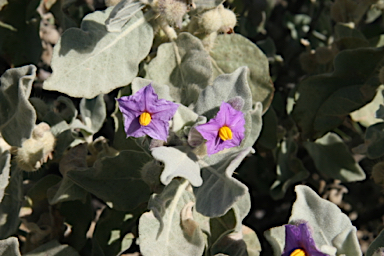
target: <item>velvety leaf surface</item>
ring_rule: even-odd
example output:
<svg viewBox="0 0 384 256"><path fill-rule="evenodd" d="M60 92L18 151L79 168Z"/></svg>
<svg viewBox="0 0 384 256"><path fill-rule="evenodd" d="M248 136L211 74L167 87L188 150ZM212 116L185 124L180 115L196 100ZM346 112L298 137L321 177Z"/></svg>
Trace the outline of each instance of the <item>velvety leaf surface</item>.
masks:
<svg viewBox="0 0 384 256"><path fill-rule="evenodd" d="M0 255L9 256L21 256L19 249L19 243L17 238L15 237L9 237L9 238L2 240L0 240Z"/></svg>
<svg viewBox="0 0 384 256"><path fill-rule="evenodd" d="M248 192L247 187L239 181L232 177L232 174L242 161L252 150L252 148L246 148L239 152L230 152L226 154L218 154L199 160L203 181L203 185L197 188L194 188L194 192L196 197L196 210L203 215L211 217L216 217L224 215L233 205L238 200Z"/></svg>
<svg viewBox="0 0 384 256"><path fill-rule="evenodd" d="M316 167L322 174L328 178L338 179L344 182L350 182L364 180L366 176L364 171L354 159L349 151L348 147L344 143L340 137L334 133L329 133L314 142L305 142L304 146L307 150L309 154L313 158Z"/></svg>
<svg viewBox="0 0 384 256"><path fill-rule="evenodd" d="M108 33L104 24L113 8L113 6L104 11L97 11L90 14L84 18L80 29L72 28L65 31L60 40L54 49L52 64L53 75L45 81L43 87L47 90L56 90L74 97L78 97L93 98L98 95L104 93L108 93L114 89L129 84L138 73L138 65L147 55L152 45L153 35L153 28L148 24L141 11L136 14L122 29L120 33Z"/></svg>
<svg viewBox="0 0 384 256"><path fill-rule="evenodd" d="M202 179L200 175L200 168L196 158L192 153L184 152L182 148L179 149L174 147L157 147L152 150L152 155L155 159L164 163L165 167L160 177L161 182L165 185L167 185L171 182L173 178L177 177L181 177L187 179L193 186L197 187L202 185Z"/></svg>
<svg viewBox="0 0 384 256"><path fill-rule="evenodd" d="M1 150L0 148L0 153L1 153L0 158L0 203L1 203L4 197L4 194L5 190L9 183L10 166L11 156L10 152L8 151L1 152Z"/></svg>
<svg viewBox="0 0 384 256"><path fill-rule="evenodd" d="M358 256L362 255L358 240L356 234L356 228L351 223L350 219L334 204L318 196L313 190L306 186L302 185L298 185L295 189L297 195L297 199L293 205L291 216L289 220L289 224L299 223L303 221L307 222L313 232L312 234L317 247L322 248L324 246L334 246L337 250L337 255L345 254L346 255L354 255ZM281 255L285 242L285 230L284 226L273 228L266 232L267 237L274 249L274 255Z"/></svg>
<svg viewBox="0 0 384 256"><path fill-rule="evenodd" d="M367 250L366 254L364 255L369 256L373 256L373 255L377 249L378 250L380 247L384 247L384 231L381 231L380 233L370 245Z"/></svg>
<svg viewBox="0 0 384 256"><path fill-rule="evenodd" d="M11 165L9 184L5 190L3 199L0 205L0 219L4 219L5 221L0 223L0 239L4 239L16 233L20 223L20 220L18 216L23 200L23 192L22 183L23 179L22 176L22 172L18 167L17 169L17 165L14 161Z"/></svg>
<svg viewBox="0 0 384 256"><path fill-rule="evenodd" d="M150 191L149 188L141 178L139 171L145 163L151 160L151 157L145 153L134 151L123 151L115 157L107 157L96 161L93 167L85 169L68 171L67 175L73 182L103 200L112 208L119 210L129 210L134 209L139 204L148 200L150 195Z"/></svg>
<svg viewBox="0 0 384 256"><path fill-rule="evenodd" d="M275 199L280 199L284 197L285 193L290 186L305 179L309 177L309 172L304 166L301 160L296 157L298 147L293 138L289 138L283 141L280 146L277 155L277 168L276 166L277 180L271 185L271 196Z"/></svg>
<svg viewBox="0 0 384 256"><path fill-rule="evenodd" d="M109 32L120 32L125 24L138 12L145 6L144 4L131 0L122 0L114 7L105 23L106 27Z"/></svg>
<svg viewBox="0 0 384 256"><path fill-rule="evenodd" d="M242 227L242 231L243 239L247 247L247 252L249 256L259 256L262 249L261 245L256 233L251 229L248 227L244 225Z"/></svg>
<svg viewBox="0 0 384 256"><path fill-rule="evenodd" d="M32 65L24 66L20 68L9 69L1 76L0 83L0 130L5 141L12 146L21 147L22 142L30 137L36 121L36 112L28 99L31 93L33 81L36 75L36 67Z"/></svg>
<svg viewBox="0 0 384 256"><path fill-rule="evenodd" d="M227 35L219 35L215 41L214 46L210 54L211 55L214 77L216 77L221 74L230 73L234 72L239 66L247 66L250 72L247 73L247 78L252 94L252 98L253 102L262 102L264 110L267 110L272 100L274 89L271 79L269 76L269 67L267 58L261 50L253 43L244 36L237 34L231 34Z"/></svg>
<svg viewBox="0 0 384 256"><path fill-rule="evenodd" d="M103 211L98 222L97 222L94 233L92 239L92 244L97 243L101 250L104 255L117 255L121 251L129 248L131 242L132 244L133 237L129 238L130 233L127 234L129 227L133 226L137 220L138 217L130 213L118 211L111 209L106 207ZM101 255L96 253L96 249L94 246L93 251L93 255Z"/></svg>
<svg viewBox="0 0 384 256"><path fill-rule="evenodd" d="M86 144L81 144L77 146L70 149L67 153L61 160L59 164L59 170L63 176L62 180L50 188L47 192L49 202L51 205L56 204L61 202L79 200L85 203L88 192L78 185L73 182L72 180L67 177L67 173L72 170L82 170L87 169L86 157L88 153L87 146Z"/></svg>
<svg viewBox="0 0 384 256"><path fill-rule="evenodd" d="M384 123L380 121L380 123L375 124L368 127L365 134L365 143L367 146L366 152L368 157L372 159L378 158L384 155Z"/></svg>
<svg viewBox="0 0 384 256"><path fill-rule="evenodd" d="M360 123L361 124L366 127L370 127L369 126L382 121L379 117L376 116L376 112L384 102L383 92L384 88L384 85L380 85L376 93L376 95L372 101L361 108L355 111L350 114L353 120Z"/></svg>
<svg viewBox="0 0 384 256"><path fill-rule="evenodd" d="M315 139L320 137L329 131L341 124L346 116L350 113L360 108L373 99L376 93L376 89L380 84L377 74L377 68L384 56L384 49L378 48L360 48L353 50L346 50L339 53L334 60L334 65L335 69L333 73L323 74L310 77L304 80L299 84L298 91L299 97L293 110L292 114L299 127L302 131L302 137L306 139Z"/></svg>
<svg viewBox="0 0 384 256"><path fill-rule="evenodd" d="M252 105L252 94L249 86L247 81L248 67L242 67L237 69L231 74L224 74L220 75L214 80L213 85L205 88L201 93L196 103L195 109L194 109L197 114L205 116L210 119L210 118L214 117L217 112L219 107L222 103L227 101L237 96L241 97L244 101L244 105L242 111L245 113L251 109Z"/></svg>
<svg viewBox="0 0 384 256"><path fill-rule="evenodd" d="M175 41L170 43L165 43L159 46L156 57L150 62L146 68L146 74L145 78L155 81L160 84L164 84L170 86L170 95L176 102L180 102L186 106L196 101L200 91L210 84L212 76L212 69L208 54L205 50L200 40L188 33L181 33Z"/></svg>
<svg viewBox="0 0 384 256"><path fill-rule="evenodd" d="M61 244L56 240L52 240L52 241L42 245L34 250L26 254L23 255L28 256L44 256L48 255L63 256L70 256L68 255L75 256L79 256L78 252L73 248L67 245L63 245Z"/></svg>
<svg viewBox="0 0 384 256"><path fill-rule="evenodd" d="M92 99L87 99L83 98L80 103L80 113L82 117L83 121L88 128L94 133L98 132L102 126L105 120L106 116L106 108L104 99L103 95L100 95Z"/></svg>
<svg viewBox="0 0 384 256"><path fill-rule="evenodd" d="M203 233L195 220L199 214L194 211L192 206L194 199L193 194L186 190L189 183L185 180L182 184L179 180L173 180L164 190L161 194L153 196L148 204L151 211L143 214L140 219L139 226L140 250L142 254L147 256L156 255L170 256L177 255L202 255L204 250L205 244Z"/></svg>

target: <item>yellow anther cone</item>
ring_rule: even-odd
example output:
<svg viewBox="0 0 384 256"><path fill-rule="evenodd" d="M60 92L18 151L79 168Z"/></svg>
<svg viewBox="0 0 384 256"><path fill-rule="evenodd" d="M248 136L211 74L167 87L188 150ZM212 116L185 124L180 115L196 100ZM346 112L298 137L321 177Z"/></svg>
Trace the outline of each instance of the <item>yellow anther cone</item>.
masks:
<svg viewBox="0 0 384 256"><path fill-rule="evenodd" d="M227 126L224 126L219 129L219 137L224 141L232 139L232 133L231 129Z"/></svg>
<svg viewBox="0 0 384 256"><path fill-rule="evenodd" d="M144 112L140 115L139 120L140 125L145 126L149 125L149 124L151 121L151 116L148 112Z"/></svg>
<svg viewBox="0 0 384 256"><path fill-rule="evenodd" d="M292 256L307 256L306 252L302 249L296 249L289 255Z"/></svg>

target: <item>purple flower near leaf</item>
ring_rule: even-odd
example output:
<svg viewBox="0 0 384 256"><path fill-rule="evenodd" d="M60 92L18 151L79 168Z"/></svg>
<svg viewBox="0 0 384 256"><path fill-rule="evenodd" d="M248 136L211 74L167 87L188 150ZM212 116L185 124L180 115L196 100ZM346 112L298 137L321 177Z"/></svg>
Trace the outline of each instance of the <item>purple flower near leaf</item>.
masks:
<svg viewBox="0 0 384 256"><path fill-rule="evenodd" d="M244 129L245 121L244 116L242 112L234 109L229 103L222 102L220 109L215 117L205 124L200 125L195 128L203 137L207 141L206 143L208 156L214 154L226 148L229 148L239 146L241 142L244 138L244 134L245 128Z"/></svg>
<svg viewBox="0 0 384 256"><path fill-rule="evenodd" d="M311 231L309 229L307 223L302 223L298 225L285 225L286 236L285 241L285 247L282 256L329 256L325 254L318 250L312 237Z"/></svg>
<svg viewBox="0 0 384 256"><path fill-rule="evenodd" d="M150 83L149 85L141 89L131 96L125 96L118 99L119 107L124 117L124 125L127 136L140 137L147 135L154 139L166 141L169 133L169 125L168 121L172 119L179 105L164 99L159 99Z"/></svg>

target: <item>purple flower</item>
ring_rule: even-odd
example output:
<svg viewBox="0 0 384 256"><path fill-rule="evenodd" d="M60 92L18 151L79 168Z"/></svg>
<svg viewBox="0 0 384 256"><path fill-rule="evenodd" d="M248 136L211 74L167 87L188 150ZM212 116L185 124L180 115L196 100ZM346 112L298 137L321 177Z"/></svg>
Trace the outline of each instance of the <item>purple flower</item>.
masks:
<svg viewBox="0 0 384 256"><path fill-rule="evenodd" d="M179 105L164 99L159 99L150 83L147 87L142 88L133 95L129 96L125 96L117 99L120 110L123 114L125 120L124 125L127 136L140 137L147 135L154 139L167 141L167 138L169 130L169 126L168 122L174 115Z"/></svg>
<svg viewBox="0 0 384 256"><path fill-rule="evenodd" d="M216 117L211 119L208 123L197 126L196 129L203 137L206 141L207 151L208 155L212 155L226 148L229 148L239 146L244 137L244 133L245 129L244 127L245 123L244 114L240 111L236 110L228 103L223 102L221 105Z"/></svg>
<svg viewBox="0 0 384 256"><path fill-rule="evenodd" d="M310 230L307 223L302 223L298 225L285 225L286 230L285 247L282 256L329 256L323 253L317 249Z"/></svg>

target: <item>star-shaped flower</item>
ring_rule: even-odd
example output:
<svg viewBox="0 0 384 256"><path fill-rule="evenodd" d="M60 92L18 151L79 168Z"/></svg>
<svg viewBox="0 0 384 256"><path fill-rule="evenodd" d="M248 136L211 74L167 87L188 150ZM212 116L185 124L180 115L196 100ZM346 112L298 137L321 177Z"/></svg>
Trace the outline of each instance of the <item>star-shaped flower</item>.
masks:
<svg viewBox="0 0 384 256"><path fill-rule="evenodd" d="M168 121L172 119L179 105L164 99L159 99L150 83L149 85L141 89L131 96L125 96L118 99L119 107L124 117L124 125L127 136L140 137L147 135L154 139L167 141L169 130L169 125Z"/></svg>
<svg viewBox="0 0 384 256"><path fill-rule="evenodd" d="M208 156L214 154L226 148L229 148L239 146L241 142L244 138L244 134L245 128L244 129L245 121L244 116L242 112L234 109L229 103L222 102L220 109L215 117L205 124L200 125L195 128L203 137L207 141L206 143Z"/></svg>
<svg viewBox="0 0 384 256"><path fill-rule="evenodd" d="M323 253L317 249L316 245L312 237L311 231L310 231L307 223L302 223L298 225L285 225L286 234L285 243L285 247L282 256L329 256Z"/></svg>

